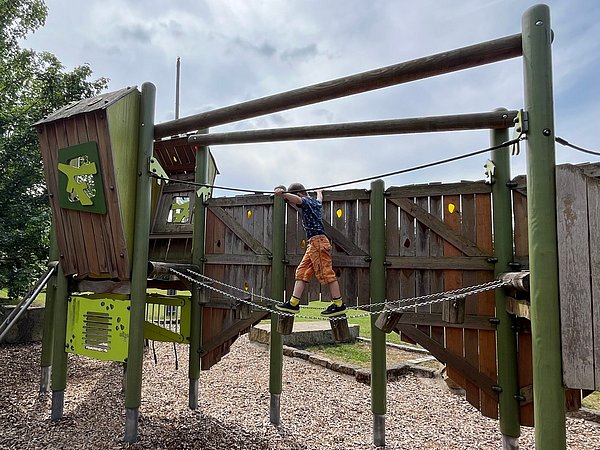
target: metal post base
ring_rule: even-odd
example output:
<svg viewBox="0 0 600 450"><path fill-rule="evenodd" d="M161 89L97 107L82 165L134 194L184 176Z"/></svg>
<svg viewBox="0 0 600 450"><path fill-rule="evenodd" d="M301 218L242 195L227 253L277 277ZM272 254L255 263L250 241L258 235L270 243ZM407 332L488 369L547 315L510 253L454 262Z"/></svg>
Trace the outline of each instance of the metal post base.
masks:
<svg viewBox="0 0 600 450"><path fill-rule="evenodd" d="M60 420L63 416L64 398L64 390L59 391L53 391L52 394L51 417L51 420L54 421Z"/></svg>
<svg viewBox="0 0 600 450"><path fill-rule="evenodd" d="M197 379L190 379L189 382L189 407L191 410L195 410L198 408L199 386L199 380Z"/></svg>
<svg viewBox="0 0 600 450"><path fill-rule="evenodd" d="M51 374L51 366L46 366L48 367L41 367L40 378L40 393L46 393L50 392Z"/></svg>
<svg viewBox="0 0 600 450"><path fill-rule="evenodd" d="M502 437L502 449L505 450L519 450L519 438L518 438L507 436L503 434Z"/></svg>
<svg viewBox="0 0 600 450"><path fill-rule="evenodd" d="M373 414L373 442L374 446L379 447L385 447L385 416L383 415Z"/></svg>
<svg viewBox="0 0 600 450"><path fill-rule="evenodd" d="M280 400L281 394L271 394L270 399L270 421L272 425L279 426L280 424Z"/></svg>
<svg viewBox="0 0 600 450"><path fill-rule="evenodd" d="M125 432L124 437L124 441L130 443L136 443L138 436L138 426L139 408L126 408Z"/></svg>

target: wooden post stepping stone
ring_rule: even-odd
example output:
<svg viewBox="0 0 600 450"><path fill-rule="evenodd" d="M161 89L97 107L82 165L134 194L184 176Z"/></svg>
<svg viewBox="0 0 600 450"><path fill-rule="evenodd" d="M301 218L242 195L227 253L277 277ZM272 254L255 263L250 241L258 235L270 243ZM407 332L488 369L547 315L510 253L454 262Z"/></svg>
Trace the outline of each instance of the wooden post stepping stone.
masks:
<svg viewBox="0 0 600 450"><path fill-rule="evenodd" d="M252 296L250 292L246 292L241 295L243 301L239 301L236 308L237 316L240 320L244 320L250 317L252 312L252 308L250 303Z"/></svg>
<svg viewBox="0 0 600 450"><path fill-rule="evenodd" d="M392 332L398 323L403 314L402 312L392 310L388 310L384 309L380 314L375 322L375 326L381 330L386 333Z"/></svg>
<svg viewBox="0 0 600 450"><path fill-rule="evenodd" d="M443 302L442 315L442 319L444 322L457 324L464 323L465 317L465 301L466 297L459 297L461 298L456 298Z"/></svg>
<svg viewBox="0 0 600 450"><path fill-rule="evenodd" d="M343 316L338 316L329 320L331 327L333 339L337 342L347 342L352 340L352 336L351 336L346 315L341 315Z"/></svg>
<svg viewBox="0 0 600 450"><path fill-rule="evenodd" d="M294 315L288 315L278 314L276 330L279 333L283 335L290 335L292 332L294 320Z"/></svg>

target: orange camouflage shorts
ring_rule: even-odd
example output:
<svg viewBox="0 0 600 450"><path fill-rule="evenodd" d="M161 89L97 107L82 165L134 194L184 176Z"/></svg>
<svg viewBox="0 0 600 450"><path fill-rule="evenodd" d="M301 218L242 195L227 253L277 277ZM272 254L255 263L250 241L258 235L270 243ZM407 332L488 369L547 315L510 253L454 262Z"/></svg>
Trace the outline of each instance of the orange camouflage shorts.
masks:
<svg viewBox="0 0 600 450"><path fill-rule="evenodd" d="M296 270L295 275L295 279L308 283L314 274L321 284L328 284L337 280L335 273L332 268L331 249L331 244L326 235L318 235L308 239L308 246L302 260Z"/></svg>

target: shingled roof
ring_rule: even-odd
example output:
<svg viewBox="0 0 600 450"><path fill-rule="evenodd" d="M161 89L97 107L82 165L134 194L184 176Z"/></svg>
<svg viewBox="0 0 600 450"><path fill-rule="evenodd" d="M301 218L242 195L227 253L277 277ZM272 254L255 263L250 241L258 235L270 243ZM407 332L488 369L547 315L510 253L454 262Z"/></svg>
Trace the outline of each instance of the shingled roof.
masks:
<svg viewBox="0 0 600 450"><path fill-rule="evenodd" d="M136 86L131 86L115 91L102 94L91 98L87 98L77 101L72 102L51 114L33 125L35 126L47 123L85 113L107 108L136 89Z"/></svg>

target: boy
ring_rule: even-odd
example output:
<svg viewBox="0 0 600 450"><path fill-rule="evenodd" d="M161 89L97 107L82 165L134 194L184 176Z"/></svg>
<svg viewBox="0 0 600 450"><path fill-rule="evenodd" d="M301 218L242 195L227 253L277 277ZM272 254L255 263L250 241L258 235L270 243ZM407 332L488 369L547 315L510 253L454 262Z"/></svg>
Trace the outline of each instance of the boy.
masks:
<svg viewBox="0 0 600 450"><path fill-rule="evenodd" d="M331 251L331 245L325 233L322 217L322 205L323 195L322 190L317 190L316 199L309 196L301 183L294 183L289 186L287 192L281 187L276 188L274 192L276 196L282 196L286 201L300 206L303 226L305 231L308 244L302 260L296 270L294 288L290 300L275 306L279 310L294 313L298 313L300 300L306 285L314 274L321 284L328 284L333 303L320 314L326 317L331 317L344 314L346 308L341 297L340 290L336 275L332 268Z"/></svg>

